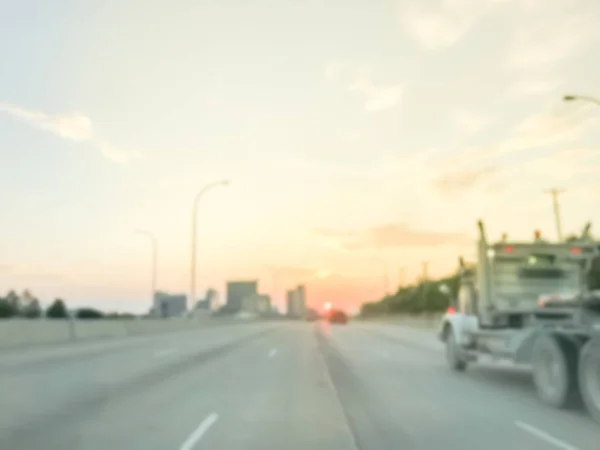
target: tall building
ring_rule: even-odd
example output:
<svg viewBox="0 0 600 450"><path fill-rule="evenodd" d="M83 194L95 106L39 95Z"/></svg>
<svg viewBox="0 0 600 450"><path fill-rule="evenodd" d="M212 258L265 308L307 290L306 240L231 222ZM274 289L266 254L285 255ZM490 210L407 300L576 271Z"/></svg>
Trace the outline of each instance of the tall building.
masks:
<svg viewBox="0 0 600 450"><path fill-rule="evenodd" d="M287 291L287 316L295 318L304 318L306 311L305 285L300 285L293 290Z"/></svg>
<svg viewBox="0 0 600 450"><path fill-rule="evenodd" d="M172 317L185 316L187 309L187 296L184 294L177 294L173 295L158 290L154 295L154 303L151 310L152 315L160 317Z"/></svg>
<svg viewBox="0 0 600 450"><path fill-rule="evenodd" d="M244 298L242 304L242 310L246 312L251 312L260 314L264 314L270 312L271 306L271 301L269 295L258 294L254 294Z"/></svg>
<svg viewBox="0 0 600 450"><path fill-rule="evenodd" d="M226 310L231 313L235 313L241 311L244 304L244 298L251 297L257 295L257 281L235 281L227 283L226 306Z"/></svg>
<svg viewBox="0 0 600 450"><path fill-rule="evenodd" d="M194 310L205 310L209 311L213 309L213 301L216 301L218 298L218 292L213 289L208 289L204 298L205 299L198 300L194 306Z"/></svg>
<svg viewBox="0 0 600 450"><path fill-rule="evenodd" d="M288 290L286 293L287 313L288 317L293 317L294 313L294 307L296 294L296 290L292 290Z"/></svg>

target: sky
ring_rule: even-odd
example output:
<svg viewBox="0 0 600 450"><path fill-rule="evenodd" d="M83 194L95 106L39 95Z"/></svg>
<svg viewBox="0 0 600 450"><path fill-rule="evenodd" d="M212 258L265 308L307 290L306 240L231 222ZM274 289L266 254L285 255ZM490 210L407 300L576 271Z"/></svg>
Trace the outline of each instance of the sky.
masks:
<svg viewBox="0 0 600 450"><path fill-rule="evenodd" d="M456 270L458 256L474 254L477 219L484 219L490 237L531 238L536 228L551 239L557 237L549 188L565 189L560 198L564 234L579 232L587 220L600 225L600 108L588 102L562 102L563 94L600 96L600 3L596 0L310 0L299 2L275 0L200 2L189 0L24 0L17 2L2 1L0 21L0 291L29 288L45 303L58 296L72 305L90 305L106 309L145 311L150 303L151 243L135 229L151 231L158 241L158 288L189 293L192 205L196 193L209 183L227 179L231 183L208 190L198 204L197 291L214 286L224 298L225 280L258 279L260 290L282 305L285 289L304 282L310 305L328 301L352 309L418 277L426 260L429 276L442 276Z"/></svg>

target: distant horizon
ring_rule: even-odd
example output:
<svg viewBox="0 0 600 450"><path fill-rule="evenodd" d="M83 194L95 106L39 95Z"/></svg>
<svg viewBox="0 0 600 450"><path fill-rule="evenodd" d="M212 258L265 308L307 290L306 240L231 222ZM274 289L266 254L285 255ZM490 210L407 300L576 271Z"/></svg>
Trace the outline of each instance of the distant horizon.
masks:
<svg viewBox="0 0 600 450"><path fill-rule="evenodd" d="M5 68L0 75L0 194L4 219L0 221L0 292L27 287L42 299L61 297L76 303L137 310L149 299L152 239L135 231L147 230L158 242L157 285L167 291L189 292L192 206L197 193L213 181L229 180L202 195L197 210L197 291L213 286L222 294L226 279L259 278L261 291L283 304L286 287L306 283L309 302L334 301L350 309L382 297L386 288L419 278L425 260L432 278L455 271L458 256L474 254L477 219L485 219L489 235L528 239L536 228L545 236L556 236L550 188L565 189L559 198L564 235L579 231L588 219L600 226L600 108L586 101L562 101L565 94L600 96L600 59L595 57L600 40L600 5L597 1L481 0L349 4L342 1L285 3L269 0L253 5L227 0L209 3L86 2L80 5L36 1L14 4L0 20L0 48Z"/></svg>

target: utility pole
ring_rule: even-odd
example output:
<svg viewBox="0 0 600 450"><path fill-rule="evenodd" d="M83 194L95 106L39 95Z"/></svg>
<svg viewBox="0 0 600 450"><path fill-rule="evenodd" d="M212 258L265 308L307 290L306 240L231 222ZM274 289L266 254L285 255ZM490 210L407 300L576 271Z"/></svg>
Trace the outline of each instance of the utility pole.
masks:
<svg viewBox="0 0 600 450"><path fill-rule="evenodd" d="M566 191L559 189L550 189L545 192L552 196L554 213L557 232L558 238L561 243L563 240L562 229L560 215L559 203L558 196Z"/></svg>

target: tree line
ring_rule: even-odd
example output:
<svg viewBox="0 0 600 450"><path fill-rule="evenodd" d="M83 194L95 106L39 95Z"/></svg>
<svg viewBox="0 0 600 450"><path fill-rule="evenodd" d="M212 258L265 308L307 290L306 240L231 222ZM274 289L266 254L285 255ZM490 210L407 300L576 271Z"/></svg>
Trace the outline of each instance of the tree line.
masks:
<svg viewBox="0 0 600 450"><path fill-rule="evenodd" d="M416 314L442 312L446 310L450 304L452 299L456 298L459 286L459 276L457 274L434 280L427 280L411 285L403 286L399 287L396 293L387 296L380 300L363 304L360 313L362 317L370 317L389 314Z"/></svg>
<svg viewBox="0 0 600 450"><path fill-rule="evenodd" d="M87 307L79 308L69 313L65 300L57 298L45 309L43 309L39 300L28 290L23 291L21 295L17 294L14 290L10 290L4 297L0 297L0 319L20 318L33 319L45 318L54 319L65 319L71 316L80 319L117 319L132 318L136 315L125 313L105 313L99 310Z"/></svg>

